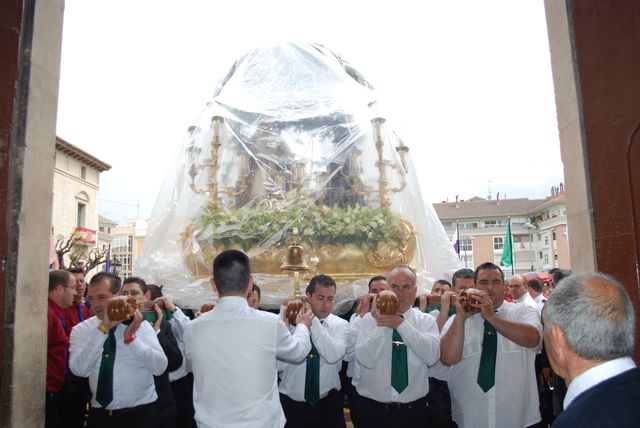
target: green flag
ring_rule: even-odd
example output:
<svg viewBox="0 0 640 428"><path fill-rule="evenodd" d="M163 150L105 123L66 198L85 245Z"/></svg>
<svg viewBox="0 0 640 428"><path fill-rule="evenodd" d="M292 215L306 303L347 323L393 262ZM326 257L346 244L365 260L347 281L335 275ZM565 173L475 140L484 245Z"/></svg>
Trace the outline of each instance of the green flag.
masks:
<svg viewBox="0 0 640 428"><path fill-rule="evenodd" d="M504 242L503 251L501 260L501 264L506 267L512 266L513 262L512 239L511 232L511 228L510 219L508 219L508 223L507 227L506 236Z"/></svg>

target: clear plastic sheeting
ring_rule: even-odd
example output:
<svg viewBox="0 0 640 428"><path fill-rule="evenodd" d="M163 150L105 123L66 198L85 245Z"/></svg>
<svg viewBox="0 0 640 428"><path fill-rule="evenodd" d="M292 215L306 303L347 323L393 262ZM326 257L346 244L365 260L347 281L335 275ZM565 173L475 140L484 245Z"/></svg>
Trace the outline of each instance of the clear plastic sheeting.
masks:
<svg viewBox="0 0 640 428"><path fill-rule="evenodd" d="M251 259L255 280L262 290L262 307L276 309L284 298L293 293L293 276L280 267L291 258L287 248L296 227L308 270L301 272L302 293L310 277L320 273L332 276L338 284L335 313L348 312L356 298L366 293L369 277L386 273L391 267L406 263L416 269L422 294L439 278L450 278L460 263L431 205L423 202L408 148L381 113L371 84L342 58L318 44L286 44L253 50L236 61L195 123L187 129L174 170L169 172L157 199L136 273L148 281L164 285L166 291L182 306L196 308L215 297L209 284L213 257L227 247L244 250Z"/></svg>

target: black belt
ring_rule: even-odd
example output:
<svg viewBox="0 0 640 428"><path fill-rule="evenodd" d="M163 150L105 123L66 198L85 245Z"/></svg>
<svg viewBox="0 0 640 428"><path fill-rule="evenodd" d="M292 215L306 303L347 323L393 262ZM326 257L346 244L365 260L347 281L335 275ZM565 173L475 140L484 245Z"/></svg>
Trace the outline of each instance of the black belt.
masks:
<svg viewBox="0 0 640 428"><path fill-rule="evenodd" d="M91 409L90 411L95 413L104 415L109 416L119 416L132 413L134 412L150 410L152 406L153 406L155 402L150 403L128 408L116 409L112 410L96 407Z"/></svg>
<svg viewBox="0 0 640 428"><path fill-rule="evenodd" d="M410 409L421 406L426 406L427 401L426 397L421 398L415 401L410 402L406 403L398 402L380 402L361 395L360 396L361 399L370 404L377 407L382 408L386 411L393 411L406 409Z"/></svg>

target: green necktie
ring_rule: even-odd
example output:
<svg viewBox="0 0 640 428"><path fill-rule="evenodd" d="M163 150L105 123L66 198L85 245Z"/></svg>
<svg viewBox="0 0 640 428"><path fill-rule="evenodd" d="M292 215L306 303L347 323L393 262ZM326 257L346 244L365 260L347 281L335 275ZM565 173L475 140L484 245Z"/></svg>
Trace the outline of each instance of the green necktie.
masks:
<svg viewBox="0 0 640 428"><path fill-rule="evenodd" d="M407 349L405 344L403 343L401 335L394 328L392 339L393 340L392 347L391 386L400 394L408 385Z"/></svg>
<svg viewBox="0 0 640 428"><path fill-rule="evenodd" d="M313 406L319 401L319 383L320 361L320 357L316 348L311 340L311 350L307 357L306 362L305 390L304 397L306 402Z"/></svg>
<svg viewBox="0 0 640 428"><path fill-rule="evenodd" d="M109 332L108 336L104 342L102 357L97 385L96 399L104 409L113 401L113 372L116 353L116 346L115 331L116 327L113 327Z"/></svg>
<svg viewBox="0 0 640 428"><path fill-rule="evenodd" d="M481 358L478 372L477 383L485 393L491 389L495 384L495 372L497 343L497 333L495 328L490 323L485 320L484 323L484 333Z"/></svg>

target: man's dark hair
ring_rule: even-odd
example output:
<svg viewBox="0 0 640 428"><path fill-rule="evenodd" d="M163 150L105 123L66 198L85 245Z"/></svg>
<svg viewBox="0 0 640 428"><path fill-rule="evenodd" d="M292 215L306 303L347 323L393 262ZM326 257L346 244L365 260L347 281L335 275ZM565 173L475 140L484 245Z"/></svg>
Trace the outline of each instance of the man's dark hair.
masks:
<svg viewBox="0 0 640 428"><path fill-rule="evenodd" d="M553 268L556 270L551 270L548 272L552 275L552 279L555 285L557 286L561 280L571 275L570 271L558 268Z"/></svg>
<svg viewBox="0 0 640 428"><path fill-rule="evenodd" d="M70 277L71 273L65 270L51 270L49 273L49 279L48 292L52 291L59 285L66 287Z"/></svg>
<svg viewBox="0 0 640 428"><path fill-rule="evenodd" d="M474 273L474 282L477 282L477 278L479 271L484 270L497 270L500 272L503 282L504 280L504 274L501 268L495 264L491 262L486 262L484 263L483 263L477 267Z"/></svg>
<svg viewBox="0 0 640 428"><path fill-rule="evenodd" d="M372 283L378 281L386 281L386 278L387 277L378 275L371 278L368 283L368 288L370 291Z"/></svg>
<svg viewBox="0 0 640 428"><path fill-rule="evenodd" d="M163 292L162 291L163 285L150 284L146 284L146 288L149 293L150 291L151 299L153 300L157 299L163 296Z"/></svg>
<svg viewBox="0 0 640 428"><path fill-rule="evenodd" d="M260 287L256 284L254 282L252 291L255 293L257 293L260 298L261 296L261 291Z"/></svg>
<svg viewBox="0 0 640 428"><path fill-rule="evenodd" d="M321 274L316 276L315 276L310 280L309 284L306 289L306 293L312 294L315 292L318 285L326 287L332 287L336 288L336 283L331 277L326 275Z"/></svg>
<svg viewBox="0 0 640 428"><path fill-rule="evenodd" d="M474 271L468 268L463 268L458 270L453 274L451 283L453 287L454 286L455 286L457 279L461 278L474 279L475 275Z"/></svg>
<svg viewBox="0 0 640 428"><path fill-rule="evenodd" d="M148 288L146 283L142 278L136 277L129 277L124 280L122 284L123 286L127 284L134 283L138 285L143 294L147 293Z"/></svg>
<svg viewBox="0 0 640 428"><path fill-rule="evenodd" d="M527 281L527 286L532 289L537 293L541 293L543 290L544 283L538 278L533 278Z"/></svg>
<svg viewBox="0 0 640 428"><path fill-rule="evenodd" d="M74 274L85 274L85 272L83 268L79 268L75 267L77 268L71 268L67 269L68 272Z"/></svg>
<svg viewBox="0 0 640 428"><path fill-rule="evenodd" d="M213 278L220 295L244 293L250 280L251 270L249 258L245 253L237 250L225 250L218 255L214 260L213 265Z"/></svg>
<svg viewBox="0 0 640 428"><path fill-rule="evenodd" d="M121 279L116 275L110 272L100 272L93 276L89 283L89 287L99 282L105 281L109 283L109 289L112 294L119 294L121 287Z"/></svg>
<svg viewBox="0 0 640 428"><path fill-rule="evenodd" d="M444 279L440 279L436 281L435 281L432 287L432 292L436 285L441 284L445 285L451 288L452 286L452 284L448 281Z"/></svg>

